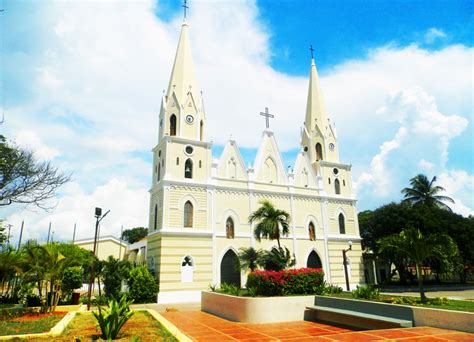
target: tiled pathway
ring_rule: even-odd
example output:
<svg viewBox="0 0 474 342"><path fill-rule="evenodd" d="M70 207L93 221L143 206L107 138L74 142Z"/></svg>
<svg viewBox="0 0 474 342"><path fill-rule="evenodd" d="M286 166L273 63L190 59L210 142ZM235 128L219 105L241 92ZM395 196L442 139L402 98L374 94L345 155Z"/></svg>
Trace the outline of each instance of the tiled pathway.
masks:
<svg viewBox="0 0 474 342"><path fill-rule="evenodd" d="M244 341L248 342L253 341L389 341L474 341L474 335L455 331L428 327L419 327L403 329L372 330L366 331L353 331L346 329L318 323L304 321L268 324L250 324L233 322L202 312L166 312L161 314L185 334L195 341Z"/></svg>

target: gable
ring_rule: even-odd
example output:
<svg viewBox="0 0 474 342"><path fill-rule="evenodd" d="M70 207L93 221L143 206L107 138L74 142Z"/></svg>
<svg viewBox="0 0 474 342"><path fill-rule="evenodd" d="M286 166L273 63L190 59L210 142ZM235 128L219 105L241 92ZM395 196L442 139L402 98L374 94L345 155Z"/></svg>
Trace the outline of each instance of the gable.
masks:
<svg viewBox="0 0 474 342"><path fill-rule="evenodd" d="M218 163L217 174L219 178L233 179L238 180L247 180L248 178L247 172L245 168L245 165L239 150L234 140L229 140L225 146Z"/></svg>
<svg viewBox="0 0 474 342"><path fill-rule="evenodd" d="M282 158L275 140L273 133L268 131L264 131L261 143L258 150L256 160L254 165L255 175L255 180L259 182L277 184L287 184L288 182Z"/></svg>
<svg viewBox="0 0 474 342"><path fill-rule="evenodd" d="M308 153L301 151L298 155L296 161L294 171L294 185L300 187L317 188L317 181L316 174L313 167L311 165L309 158Z"/></svg>

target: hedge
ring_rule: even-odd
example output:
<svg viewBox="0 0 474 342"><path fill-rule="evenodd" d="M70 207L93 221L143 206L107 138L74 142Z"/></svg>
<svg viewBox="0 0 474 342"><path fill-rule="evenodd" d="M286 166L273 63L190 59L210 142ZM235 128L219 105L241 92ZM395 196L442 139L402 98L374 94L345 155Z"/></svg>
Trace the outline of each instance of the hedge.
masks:
<svg viewBox="0 0 474 342"><path fill-rule="evenodd" d="M276 296L302 294L311 294L315 293L314 287L322 284L324 280L324 274L321 268L302 268L298 269L293 269L278 271L264 271L258 270L250 273L248 277L246 287L255 289L256 295L263 296Z"/></svg>

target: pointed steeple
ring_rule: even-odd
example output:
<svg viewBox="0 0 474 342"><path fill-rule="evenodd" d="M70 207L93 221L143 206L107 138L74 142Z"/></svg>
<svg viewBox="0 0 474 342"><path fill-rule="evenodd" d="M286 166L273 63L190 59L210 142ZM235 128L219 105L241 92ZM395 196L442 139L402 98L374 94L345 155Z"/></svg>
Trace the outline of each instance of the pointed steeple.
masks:
<svg viewBox="0 0 474 342"><path fill-rule="evenodd" d="M309 133L312 133L315 128L316 124L320 130L322 134L325 134L326 128L329 125L322 93L321 91L319 79L314 58L312 58L311 63L310 75L310 79L308 93L306 113L305 122L305 126Z"/></svg>
<svg viewBox="0 0 474 342"><path fill-rule="evenodd" d="M186 21L183 21L180 37L176 53L167 93L168 97L174 92L178 100L182 104L185 102L188 92L192 92L196 94L198 91L190 44L188 28Z"/></svg>

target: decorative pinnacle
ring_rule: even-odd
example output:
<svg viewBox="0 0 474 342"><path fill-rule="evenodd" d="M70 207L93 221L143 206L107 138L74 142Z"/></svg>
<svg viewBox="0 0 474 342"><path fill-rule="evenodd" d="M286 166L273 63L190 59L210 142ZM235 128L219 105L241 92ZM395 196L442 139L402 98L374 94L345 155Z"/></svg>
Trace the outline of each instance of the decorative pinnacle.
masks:
<svg viewBox="0 0 474 342"><path fill-rule="evenodd" d="M312 46L313 45L310 45L311 59L315 59L314 58L313 54L314 50Z"/></svg>
<svg viewBox="0 0 474 342"><path fill-rule="evenodd" d="M189 7L187 5L187 0L184 0L184 4L182 5L184 12L184 21L186 18L186 11Z"/></svg>

